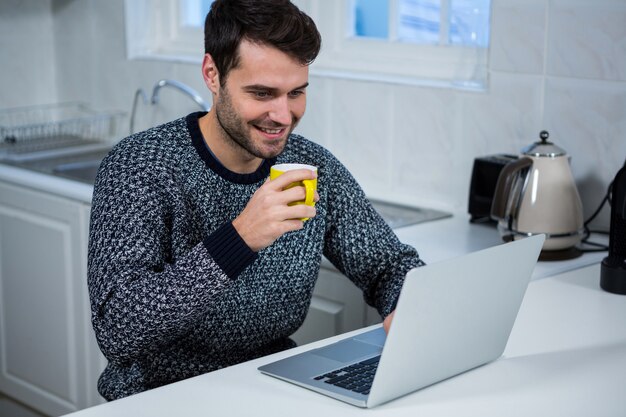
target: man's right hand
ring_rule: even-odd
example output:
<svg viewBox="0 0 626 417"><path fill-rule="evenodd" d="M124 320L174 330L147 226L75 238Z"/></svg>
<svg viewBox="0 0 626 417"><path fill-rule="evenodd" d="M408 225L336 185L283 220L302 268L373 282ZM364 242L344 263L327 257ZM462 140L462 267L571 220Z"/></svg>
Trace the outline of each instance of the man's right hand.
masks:
<svg viewBox="0 0 626 417"><path fill-rule="evenodd" d="M297 201L305 200L306 192L304 187L295 187L285 190L291 183L298 182L303 180L316 178L317 173L307 169L288 171L271 181L267 180L254 194L240 215L233 221L233 225L239 234L252 250L256 252L268 246L285 233L303 228L303 221L299 218L313 218L316 213L316 208L302 204L290 206L288 204ZM316 192L314 201L319 201L319 196Z"/></svg>

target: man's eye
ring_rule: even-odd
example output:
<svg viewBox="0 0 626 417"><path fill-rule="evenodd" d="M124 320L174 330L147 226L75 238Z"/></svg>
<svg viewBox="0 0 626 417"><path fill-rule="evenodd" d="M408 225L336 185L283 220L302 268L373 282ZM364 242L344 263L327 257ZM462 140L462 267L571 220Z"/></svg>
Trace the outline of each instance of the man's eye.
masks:
<svg viewBox="0 0 626 417"><path fill-rule="evenodd" d="M258 91L254 92L255 97L260 98L265 98L270 97L270 94L266 91Z"/></svg>
<svg viewBox="0 0 626 417"><path fill-rule="evenodd" d="M302 96L300 95L304 94L304 91L300 90L295 90L291 92L290 91L289 95L294 98L297 97Z"/></svg>

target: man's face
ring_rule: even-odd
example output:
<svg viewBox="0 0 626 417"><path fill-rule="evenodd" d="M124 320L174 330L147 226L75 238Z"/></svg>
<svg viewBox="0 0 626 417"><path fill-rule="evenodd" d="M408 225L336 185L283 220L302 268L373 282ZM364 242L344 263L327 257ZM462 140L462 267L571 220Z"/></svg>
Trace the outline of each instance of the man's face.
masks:
<svg viewBox="0 0 626 417"><path fill-rule="evenodd" d="M291 133L304 113L306 105L305 91L308 84L308 66L302 65L284 53L272 47L254 44L243 40L239 48L240 65L229 72L225 85L220 87L214 103L217 119L223 131L223 138L244 153L245 158L251 156L264 159L275 157L282 152Z"/></svg>

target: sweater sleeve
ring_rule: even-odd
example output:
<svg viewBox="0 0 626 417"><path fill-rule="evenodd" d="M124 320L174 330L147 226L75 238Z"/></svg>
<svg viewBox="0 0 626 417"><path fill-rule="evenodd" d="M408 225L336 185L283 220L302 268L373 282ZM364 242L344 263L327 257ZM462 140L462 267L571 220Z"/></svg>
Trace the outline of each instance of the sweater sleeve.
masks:
<svg viewBox="0 0 626 417"><path fill-rule="evenodd" d="M424 265L416 250L411 246L401 243L393 231L375 210L354 178L342 164L331 156L324 172L319 175L325 177L323 186L327 187L327 225L324 254L339 270L363 290L365 301L377 309L383 319L394 309L406 274L410 269Z"/></svg>
<svg viewBox="0 0 626 417"><path fill-rule="evenodd" d="M183 253L172 253L170 230L173 216L168 194L156 168L143 166L138 167L127 159L108 157L102 163L94 188L91 216L88 257L88 283L92 312L92 322L100 348L110 362L125 363L160 349L188 333L205 313L208 305L221 296L241 271L254 260L256 255L246 246L230 224L225 224Z"/></svg>

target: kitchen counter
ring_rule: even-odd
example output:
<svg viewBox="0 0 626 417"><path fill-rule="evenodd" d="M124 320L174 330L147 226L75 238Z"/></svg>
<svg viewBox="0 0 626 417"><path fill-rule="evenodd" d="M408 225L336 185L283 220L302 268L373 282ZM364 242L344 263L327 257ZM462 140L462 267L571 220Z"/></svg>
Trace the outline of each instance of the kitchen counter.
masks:
<svg viewBox="0 0 626 417"><path fill-rule="evenodd" d="M422 259L427 263L433 263L503 243L495 226L488 224L473 224L468 221L468 215L463 214L411 227L401 228L395 230L400 240L413 246L418 250ZM544 278L600 262L608 253L604 252L590 252L574 259L562 261L540 261L535 268L532 278L537 279ZM605 237L596 237L594 234L593 239L601 243L609 244Z"/></svg>
<svg viewBox="0 0 626 417"><path fill-rule="evenodd" d="M455 213L454 216L441 218L423 223L393 229L401 240L415 247L424 261L430 263L482 249L502 243L497 231L493 225L487 224L475 224L469 223L467 213ZM4 180L20 186L47 192L84 203L91 204L93 186L86 183L27 169L0 163L0 180ZM587 253L576 259L565 261L549 261L539 262L533 275L533 279L542 278L588 265L599 262L606 256L606 252ZM432 219L440 216L441 212L424 210ZM328 260L323 259L322 266L331 270L335 269Z"/></svg>
<svg viewBox="0 0 626 417"><path fill-rule="evenodd" d="M18 186L22 186L27 188L45 192L59 196L68 198L83 203L91 204L93 189L92 185L33 170L22 168L4 163L0 163L0 180L8 182Z"/></svg>
<svg viewBox="0 0 626 417"><path fill-rule="evenodd" d="M430 263L482 249L502 243L497 231L494 226L487 224L471 224L468 220L469 216L464 213L457 213L453 216L410 226L393 229L401 240L415 247L424 261ZM92 199L93 185L5 164L0 164L0 180L5 180L12 183L90 204ZM606 252L586 253L580 258L567 261L561 261L539 262L532 279L542 278L598 262L606 256ZM335 270L330 262L323 258L322 266L328 269Z"/></svg>
<svg viewBox="0 0 626 417"><path fill-rule="evenodd" d="M488 224L474 224L469 222L469 216L463 213L452 216L416 225L393 229L401 241L411 245L417 249L421 257L427 264L459 256L503 243L494 225ZM539 261L533 273L532 279L544 278L600 262L606 256L608 252L591 252L574 259L561 261ZM323 259L322 266L329 269L335 269L328 260ZM607 240L598 238L599 242L608 244Z"/></svg>
<svg viewBox="0 0 626 417"><path fill-rule="evenodd" d="M363 410L259 373L257 367L286 356L331 342L339 336L220 370L75 413L73 417L133 416L194 416L217 415L240 416L344 416L368 414L390 416L619 416L626 415L626 325L626 297L607 293L599 289L599 264L531 282L503 356L494 362L416 392L368 411Z"/></svg>

